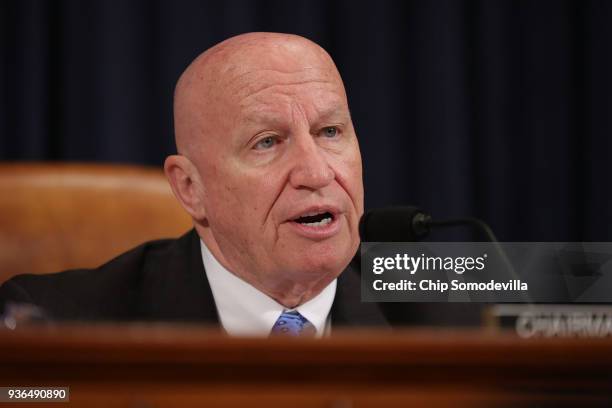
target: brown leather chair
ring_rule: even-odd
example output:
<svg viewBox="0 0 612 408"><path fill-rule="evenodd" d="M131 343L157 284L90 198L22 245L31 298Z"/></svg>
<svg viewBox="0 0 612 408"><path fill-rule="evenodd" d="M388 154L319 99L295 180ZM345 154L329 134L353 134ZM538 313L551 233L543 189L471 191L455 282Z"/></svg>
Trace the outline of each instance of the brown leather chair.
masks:
<svg viewBox="0 0 612 408"><path fill-rule="evenodd" d="M130 248L148 240L178 236L193 226L190 218L177 202L161 169L122 165L84 164L17 163L13 164L0 164L0 283L17 273L45 273L74 268L95 267Z"/></svg>

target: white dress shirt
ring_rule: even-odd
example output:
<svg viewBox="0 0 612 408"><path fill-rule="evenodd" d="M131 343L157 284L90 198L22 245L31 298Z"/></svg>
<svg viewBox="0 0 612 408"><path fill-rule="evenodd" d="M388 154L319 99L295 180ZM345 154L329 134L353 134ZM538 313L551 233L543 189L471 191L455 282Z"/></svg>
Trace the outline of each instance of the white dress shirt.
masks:
<svg viewBox="0 0 612 408"><path fill-rule="evenodd" d="M336 291L336 278L316 296L305 303L293 309L288 309L270 297L235 275L222 266L201 240L201 251L206 274L211 288L221 324L228 334L235 336L268 336L274 324L283 312L289 310L296 310L316 327L316 337L330 334L329 316Z"/></svg>

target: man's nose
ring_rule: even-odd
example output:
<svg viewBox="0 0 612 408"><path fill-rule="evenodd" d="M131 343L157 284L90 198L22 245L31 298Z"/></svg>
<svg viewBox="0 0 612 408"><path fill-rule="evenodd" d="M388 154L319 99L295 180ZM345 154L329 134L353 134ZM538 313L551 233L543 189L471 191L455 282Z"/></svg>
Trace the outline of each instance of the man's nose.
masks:
<svg viewBox="0 0 612 408"><path fill-rule="evenodd" d="M325 152L317 144L310 134L307 139L299 141L294 145L295 149L292 159L293 163L293 167L290 174L290 184L295 188L305 188L315 190L320 189L331 183L335 176L334 172L328 161Z"/></svg>

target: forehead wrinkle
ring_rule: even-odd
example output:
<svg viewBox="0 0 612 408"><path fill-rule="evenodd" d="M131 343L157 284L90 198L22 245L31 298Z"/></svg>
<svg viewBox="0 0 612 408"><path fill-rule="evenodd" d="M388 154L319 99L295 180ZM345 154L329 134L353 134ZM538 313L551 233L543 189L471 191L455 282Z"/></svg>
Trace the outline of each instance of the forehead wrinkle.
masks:
<svg viewBox="0 0 612 408"><path fill-rule="evenodd" d="M253 98L257 99L260 95L262 93L266 91L273 90L280 87L281 91L276 93L291 98L295 94L287 89L282 89L285 87L292 87L301 85L314 84L332 84L328 81L299 81L301 82L285 83L279 83L263 85L253 90L247 89L245 95L241 95L240 100L240 106L247 106ZM256 88L254 86L248 88ZM295 96L299 96L299 94Z"/></svg>
<svg viewBox="0 0 612 408"><path fill-rule="evenodd" d="M292 101L291 104L291 119L293 124L300 123L300 121L304 121L305 120L307 124L309 121L308 115L301 104L297 101Z"/></svg>
<svg viewBox="0 0 612 408"><path fill-rule="evenodd" d="M254 101L262 105L266 104L266 97L260 94L267 91L273 91L273 95L278 97L279 95L289 97L291 100L295 98L300 99L303 94L298 88L297 92L292 88L303 85L311 85L316 86L315 90L318 92L324 92L336 95L339 102L346 102L346 94L342 82L330 78L314 79L299 80L279 81L278 79L272 80L246 83L242 88L236 89L233 93L238 94L240 108L250 107Z"/></svg>
<svg viewBox="0 0 612 408"><path fill-rule="evenodd" d="M308 68L308 70L302 70L289 72L267 69L263 70L259 69L243 74L238 77L234 78L221 87L237 95L244 94L242 97L246 97L276 86L292 86L303 85L311 83L315 84L317 83L334 85L341 84L341 80L335 77L328 72L319 72L324 70L312 68Z"/></svg>
<svg viewBox="0 0 612 408"><path fill-rule="evenodd" d="M252 75L260 74L260 75L268 73L279 74L284 76L295 75L302 73L306 74L317 71L323 71L324 77L329 71L329 69L318 68L313 66L306 66L293 70L289 70L266 68L258 68L248 69L242 72L241 72L227 80L223 87L231 87L235 83L247 76ZM232 65L223 70L220 76L226 76L230 72L235 71L237 67ZM255 82L251 80L250 82Z"/></svg>
<svg viewBox="0 0 612 408"><path fill-rule="evenodd" d="M254 96L258 103L256 105L247 103L242 104L243 109L240 115L240 122L248 124L277 125L281 125L286 117L291 114L288 110L293 109L293 104L301 104L300 100L295 100L290 97L280 103L267 103L257 96ZM351 118L346 101L339 94L332 99L328 98L321 98L315 101L312 106L315 117L311 118L313 121L318 122L339 118L338 120L347 121Z"/></svg>

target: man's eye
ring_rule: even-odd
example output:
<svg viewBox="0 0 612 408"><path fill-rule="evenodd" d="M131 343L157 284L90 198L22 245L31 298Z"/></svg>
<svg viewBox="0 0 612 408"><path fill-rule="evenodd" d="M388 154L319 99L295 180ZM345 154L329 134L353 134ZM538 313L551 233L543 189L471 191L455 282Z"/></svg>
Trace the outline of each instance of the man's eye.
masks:
<svg viewBox="0 0 612 408"><path fill-rule="evenodd" d="M335 127L327 127L323 129L323 136L330 138L336 137L337 135L338 129Z"/></svg>
<svg viewBox="0 0 612 408"><path fill-rule="evenodd" d="M277 142L275 138L271 136L269 136L262 139L255 144L254 149L257 150L264 150L272 148Z"/></svg>

